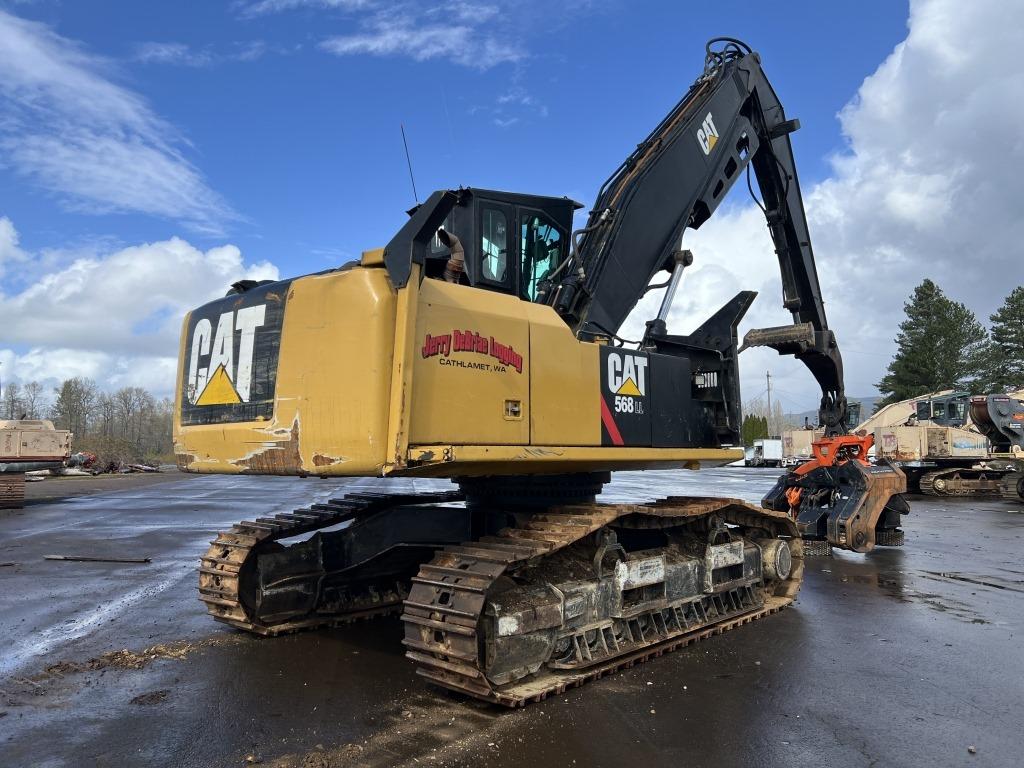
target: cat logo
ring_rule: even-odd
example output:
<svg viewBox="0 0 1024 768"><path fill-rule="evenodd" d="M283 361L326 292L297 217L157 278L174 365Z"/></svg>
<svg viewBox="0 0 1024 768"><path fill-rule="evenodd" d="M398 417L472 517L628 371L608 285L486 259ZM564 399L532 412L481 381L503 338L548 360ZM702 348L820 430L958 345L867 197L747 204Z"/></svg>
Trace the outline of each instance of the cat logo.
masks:
<svg viewBox="0 0 1024 768"><path fill-rule="evenodd" d="M713 122L712 114L709 112L705 118L701 126L696 133L697 139L704 154L709 155L711 151L716 145L719 138L719 133Z"/></svg>
<svg viewBox="0 0 1024 768"><path fill-rule="evenodd" d="M197 406L231 405L249 402L256 330L265 324L267 304L260 304L220 313L215 332L210 319L202 318L197 321L192 334L186 392L190 403Z"/></svg>
<svg viewBox="0 0 1024 768"><path fill-rule="evenodd" d="M611 393L617 395L636 397L642 397L646 395L646 371L648 360L645 356L610 352L607 356L607 386Z"/></svg>

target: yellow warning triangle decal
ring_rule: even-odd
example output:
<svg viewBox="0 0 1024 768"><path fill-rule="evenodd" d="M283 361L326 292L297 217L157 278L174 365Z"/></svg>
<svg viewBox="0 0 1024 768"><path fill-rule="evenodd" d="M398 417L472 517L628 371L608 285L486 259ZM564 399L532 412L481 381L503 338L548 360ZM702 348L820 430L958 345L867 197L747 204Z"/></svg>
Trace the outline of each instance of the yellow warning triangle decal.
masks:
<svg viewBox="0 0 1024 768"><path fill-rule="evenodd" d="M622 395L627 395L639 397L643 396L632 378L627 378L620 387L615 394Z"/></svg>
<svg viewBox="0 0 1024 768"><path fill-rule="evenodd" d="M222 363L216 370L199 397L196 401L196 405L203 406L212 405L235 404L241 403L241 399L237 393Z"/></svg>
<svg viewBox="0 0 1024 768"><path fill-rule="evenodd" d="M708 136L708 148L709 152L714 149L718 141L718 137L712 134Z"/></svg>

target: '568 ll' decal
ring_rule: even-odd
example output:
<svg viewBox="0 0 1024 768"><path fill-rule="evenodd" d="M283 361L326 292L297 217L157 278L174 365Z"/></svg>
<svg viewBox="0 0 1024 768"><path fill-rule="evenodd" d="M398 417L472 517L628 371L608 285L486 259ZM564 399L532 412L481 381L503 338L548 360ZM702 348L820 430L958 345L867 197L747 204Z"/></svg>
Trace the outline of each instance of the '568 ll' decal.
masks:
<svg viewBox="0 0 1024 768"><path fill-rule="evenodd" d="M601 401L602 445L618 446L649 445L651 436L649 386L649 359L647 355L606 347L601 347Z"/></svg>

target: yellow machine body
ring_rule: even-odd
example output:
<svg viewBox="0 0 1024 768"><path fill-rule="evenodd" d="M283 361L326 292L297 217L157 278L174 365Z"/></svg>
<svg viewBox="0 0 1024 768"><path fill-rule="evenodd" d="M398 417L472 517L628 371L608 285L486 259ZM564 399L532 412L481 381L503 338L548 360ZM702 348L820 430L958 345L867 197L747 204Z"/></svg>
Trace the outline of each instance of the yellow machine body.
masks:
<svg viewBox="0 0 1024 768"><path fill-rule="evenodd" d="M181 340L174 433L178 466L187 472L341 476L419 475L423 476L522 475L605 470L686 467L723 464L742 457L741 449L603 446L600 344L579 341L550 307L523 301L515 296L414 276L402 290L391 287L380 250L365 252L359 266L274 284L261 295L262 305L246 307L245 293L219 302L211 319L186 318ZM272 352L261 356L257 323L269 317L279 311L279 339ZM623 402L644 398L621 369L615 380ZM277 369L272 393L260 392L253 382L271 366Z"/></svg>

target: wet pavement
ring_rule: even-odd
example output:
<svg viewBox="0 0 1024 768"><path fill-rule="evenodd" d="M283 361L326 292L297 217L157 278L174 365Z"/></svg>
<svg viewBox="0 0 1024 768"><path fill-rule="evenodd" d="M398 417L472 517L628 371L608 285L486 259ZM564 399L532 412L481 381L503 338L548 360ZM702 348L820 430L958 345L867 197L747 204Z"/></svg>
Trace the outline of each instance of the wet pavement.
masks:
<svg viewBox="0 0 1024 768"><path fill-rule="evenodd" d="M904 548L811 559L798 603L782 613L519 711L508 712L424 687L403 655L397 618L273 639L252 638L209 621L195 591L197 559L215 532L239 519L285 511L358 488L410 488L412 481L189 477L52 501L38 498L21 512L0 514L0 766L239 766L256 761L272 766L417 765L603 766L642 765L1008 766L1021 764L1021 717L1024 712L1024 506L1001 501L914 499ZM728 468L699 472L619 473L604 495L610 500L637 500L672 494L733 495L755 502L771 485L778 471ZM45 561L46 554L153 558L149 565ZM445 487L440 481L415 481L417 491Z"/></svg>

